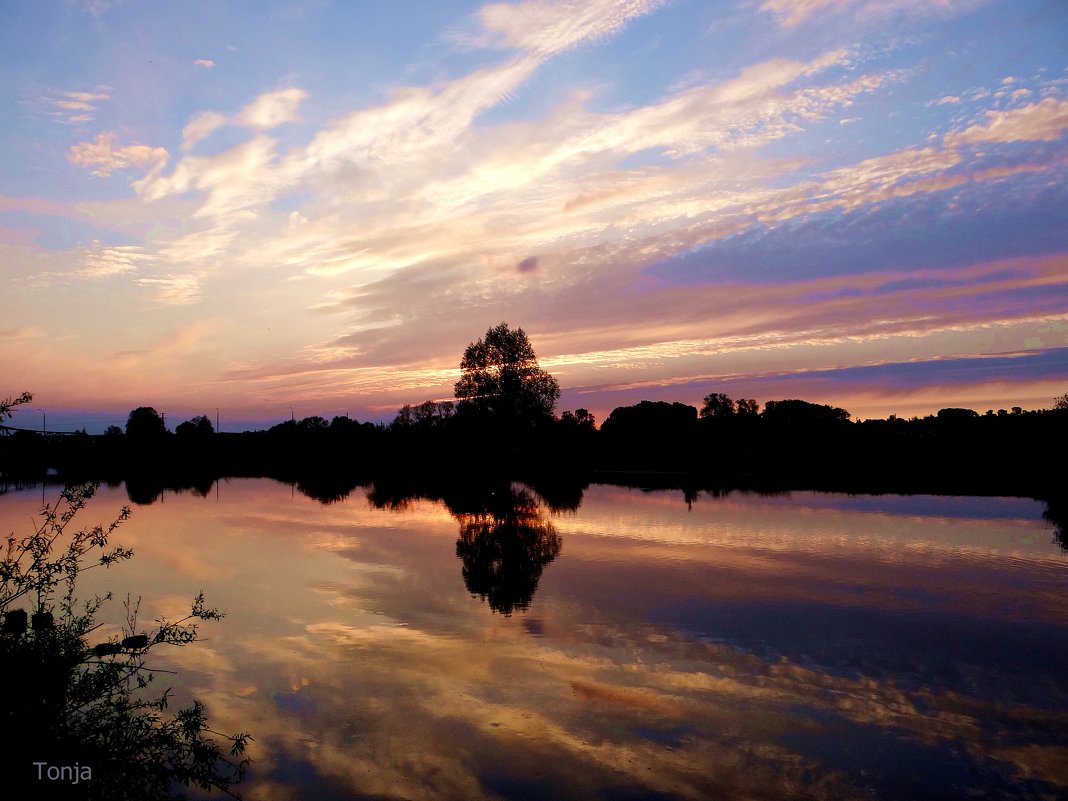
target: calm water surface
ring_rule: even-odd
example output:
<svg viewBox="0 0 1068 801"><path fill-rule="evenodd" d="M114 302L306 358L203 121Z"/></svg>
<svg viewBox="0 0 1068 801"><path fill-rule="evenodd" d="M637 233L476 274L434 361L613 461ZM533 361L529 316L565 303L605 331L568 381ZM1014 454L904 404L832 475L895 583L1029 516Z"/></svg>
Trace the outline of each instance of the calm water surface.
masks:
<svg viewBox="0 0 1068 801"><path fill-rule="evenodd" d="M246 799L782 799L1064 798L1068 793L1068 557L1053 540L1039 503L1030 500L887 496L702 494L690 505L680 493L590 486L577 510L555 514L522 484L499 490L483 505L377 497L359 489L343 501L325 506L271 480L232 480L203 497L175 493L135 510L115 541L134 548L135 559L110 572L87 573L83 590L142 594L142 620L181 616L199 590L228 617L203 629L204 642L153 657L155 666L175 670L176 703L194 696L206 701L215 729L252 732L254 766L241 792ZM41 488L0 496L0 521L5 532L25 533L41 501ZM106 522L128 501L122 488L100 490L81 522ZM117 624L123 611L116 602L108 620Z"/></svg>

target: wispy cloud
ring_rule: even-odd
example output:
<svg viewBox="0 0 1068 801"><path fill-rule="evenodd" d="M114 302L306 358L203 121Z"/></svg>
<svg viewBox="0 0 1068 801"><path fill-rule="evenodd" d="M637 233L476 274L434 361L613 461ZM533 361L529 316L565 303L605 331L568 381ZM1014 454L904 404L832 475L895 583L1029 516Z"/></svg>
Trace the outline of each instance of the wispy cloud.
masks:
<svg viewBox="0 0 1068 801"><path fill-rule="evenodd" d="M940 15L951 15L972 9L988 0L765 0L759 10L772 14L783 27L791 28L807 23L815 17L823 18L830 15L849 12L862 21L876 21L902 13L919 16Z"/></svg>
<svg viewBox="0 0 1068 801"><path fill-rule="evenodd" d="M61 92L50 100L53 115L59 118L69 125L80 125L92 121L96 114L99 103L109 100L111 96L109 87L98 87L92 91L71 91Z"/></svg>
<svg viewBox="0 0 1068 801"><path fill-rule="evenodd" d="M665 4L666 0L596 0L553 2L542 0L527 0L516 4L496 3L484 6L477 15L483 31L468 35L468 42L479 45L516 48L541 57L547 57L572 48L584 42L609 36L617 32L633 19L648 13Z"/></svg>
<svg viewBox="0 0 1068 801"><path fill-rule="evenodd" d="M216 64L213 60L209 59L197 59L193 62L195 66L197 66L208 69L214 68Z"/></svg>
<svg viewBox="0 0 1068 801"><path fill-rule="evenodd" d="M146 277L137 279L137 283L148 291L148 299L166 305L186 305L196 302L200 298L202 290L200 276L193 274L185 275L169 275L161 277Z"/></svg>
<svg viewBox="0 0 1068 801"><path fill-rule="evenodd" d="M182 132L182 150L187 151L193 148L197 143L206 138L223 126L229 123L229 118L222 114L211 111L205 111L196 115L187 123Z"/></svg>
<svg viewBox="0 0 1068 801"><path fill-rule="evenodd" d="M773 14L782 26L791 27L801 24L818 12L826 10L836 10L845 7L853 0L767 0L761 5L760 10Z"/></svg>
<svg viewBox="0 0 1068 801"><path fill-rule="evenodd" d="M107 247L98 242L94 242L90 248L86 249L83 268L81 274L88 278L99 278L108 277L122 273L135 271L149 259L142 246L123 246Z"/></svg>
<svg viewBox="0 0 1068 801"><path fill-rule="evenodd" d="M47 336L47 332L42 328L34 326L27 326L18 328L0 330L0 338L10 342L16 342L22 340L34 340L41 339Z"/></svg>

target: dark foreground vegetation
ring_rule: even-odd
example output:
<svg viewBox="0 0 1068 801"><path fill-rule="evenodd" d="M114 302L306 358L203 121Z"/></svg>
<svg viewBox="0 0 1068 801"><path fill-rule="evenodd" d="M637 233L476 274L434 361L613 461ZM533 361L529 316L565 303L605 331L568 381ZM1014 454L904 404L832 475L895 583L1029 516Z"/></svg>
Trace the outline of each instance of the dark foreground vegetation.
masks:
<svg viewBox="0 0 1068 801"><path fill-rule="evenodd" d="M5 697L0 709L0 766L5 797L112 801L168 799L190 787L233 795L230 788L242 781L249 761L244 754L249 735L223 735L210 728L204 705L196 701L184 708L168 710L170 690L157 690L148 660L155 649L188 645L198 640L198 624L222 617L218 611L205 606L202 594L194 599L188 615L177 621L158 620L147 626L138 619L139 600L127 597L122 632L106 639L99 629L98 614L111 599L110 594L86 598L78 596L78 579L84 570L113 567L131 558L133 552L110 541L113 533L131 514L125 507L110 524L78 528L77 518L94 493L97 484L68 485L55 502L46 502L27 532L6 532L6 547L0 555L0 681ZM11 401L0 402L0 422L10 416Z"/></svg>

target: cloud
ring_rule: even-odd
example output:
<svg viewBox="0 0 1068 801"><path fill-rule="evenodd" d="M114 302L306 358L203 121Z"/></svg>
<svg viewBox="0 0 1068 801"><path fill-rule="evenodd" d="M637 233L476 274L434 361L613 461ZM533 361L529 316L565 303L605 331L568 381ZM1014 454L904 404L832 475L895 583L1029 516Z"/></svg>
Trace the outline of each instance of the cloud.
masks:
<svg viewBox="0 0 1068 801"><path fill-rule="evenodd" d="M178 160L133 182L139 201L179 208L181 224L152 227L142 249L101 249L83 277L121 276L160 304L215 303L215 290L244 293L232 313L258 332L274 329L271 353L260 350L263 336L240 335L232 346L254 349L232 365L232 384L277 398L365 396L374 406L448 394L458 354L477 332L505 318L525 325L568 388L605 384L605 371L624 370L634 381L679 380L695 375L782 369L782 363L811 355L848 366L927 336L981 341L984 323L1030 332L1061 298L1059 289L965 277L962 287L928 284L925 290L900 284L920 269L965 267L980 259L1064 250L1055 212L1033 213L1061 197L1050 187L1064 171L1045 146L1014 155L969 153L952 138L1004 124L993 110L980 126L886 154L871 140L858 162L815 142L842 138L842 125L861 116L847 131L860 138L873 118L850 107L911 76L904 70L873 71L859 51L836 46L803 59L775 58L738 65L727 76L706 74L632 107L604 103L592 89L577 90L544 112L484 114L519 91L550 55L609 34L653 4L594 4L608 16L595 19L576 5L532 4L487 11L476 22L484 43L504 50L480 54L480 68L436 83L401 87L298 138L273 128L296 120L309 98L303 89L284 88L188 118ZM111 134L81 146L77 162L101 174L167 155L121 148ZM1016 116L1015 129L1046 130L1035 121ZM865 282L873 272L884 278L882 294ZM1025 321L1021 306L1030 303L1036 319ZM794 138L800 150L770 144ZM771 277L788 285L772 291Z"/></svg>
<svg viewBox="0 0 1068 801"><path fill-rule="evenodd" d="M196 114L182 130L182 150L187 151L191 149L200 141L208 137L215 131L229 122L227 117L216 112L208 111Z"/></svg>
<svg viewBox="0 0 1068 801"><path fill-rule="evenodd" d="M209 260L225 257L232 269L279 264L324 278L351 274L353 287L332 290L333 308L351 313L351 341L322 340L313 362L256 366L263 380L294 397L305 391L332 397L389 385L394 391L449 382L453 348L469 341L473 314L508 319L518 298L525 298L526 314L545 320L542 310L550 308L571 327L597 309L620 319L635 315L644 321L631 336L669 339L677 333L642 326L680 301L672 294L620 307L608 298L625 295L642 263L745 230L757 218L769 226L806 214L811 207L852 209L910 194L934 192L965 180L938 175L959 163L960 156L928 147L879 157L800 183L788 174L792 166L738 153L831 116L833 111L896 76L864 76L819 85L823 72L852 63L850 52L835 49L806 62L778 59L753 65L726 81L690 88L647 106L610 113L591 113L578 96L543 119L472 128L473 119L505 89L528 75L532 65L522 59L460 77L436 90L412 88L397 92L388 103L355 112L327 126L308 146L280 154L274 141L264 136L210 157L185 156L169 176L156 175L136 184L146 200L198 190L206 194L197 213L210 227L188 240L192 248L216 238ZM301 188L323 192L313 210L272 212L269 205L283 193ZM710 312L703 291L683 302L677 332L708 320ZM643 167L619 169L618 161L644 149L660 147L667 156ZM220 123L220 116L192 120L186 131L190 139ZM507 284L531 253L538 253L537 270L519 270L525 286ZM433 343L421 338L412 326L437 326ZM836 335L805 335L799 340L832 342ZM717 148L734 150L730 163L717 157ZM444 300L451 311L447 319L433 309ZM388 374L368 365L395 365Z"/></svg>
<svg viewBox="0 0 1068 801"><path fill-rule="evenodd" d="M35 326L27 326L18 328L0 330L0 338L7 342L16 342L22 340L31 340L42 339L47 336L47 332L42 328Z"/></svg>
<svg viewBox="0 0 1068 801"><path fill-rule="evenodd" d="M259 138L210 157L185 156L169 175L154 174L134 185L143 198L151 200L196 189L207 193L198 216L219 218L244 210L258 213L281 193L303 187L320 188L324 201L336 181L348 210L332 214L335 226L359 219L359 236L314 242L302 259L321 275L364 268L389 269L454 252L465 231L464 216L473 212L471 234L476 237L486 215L505 212L504 193L527 187L573 187L577 178L644 149L660 149L677 160L710 148L753 148L818 122L859 94L874 90L893 76L861 76L849 82L803 87L796 84L828 69L850 64L850 53L836 49L805 63L778 59L751 66L729 81L693 88L646 107L610 114L587 113L579 96L544 121L477 129L472 125L481 113L515 90L537 68L540 57L525 56L464 75L437 88L411 87L396 91L388 102L357 111L326 126L308 145L280 154L271 140ZM185 151L229 121L263 129L293 118L306 93L290 88L260 96L231 119L210 111L194 117L184 130ZM419 249L405 243L399 262L384 253L376 230L388 231L393 240L402 229L420 229L417 241L431 246ZM545 243L541 236L515 227L512 242L497 247L529 251ZM449 234L445 252L426 237L427 229ZM543 23L561 10L540 6L532 7ZM630 3L621 12L625 18L653 6ZM523 211L512 197L510 217ZM584 223L588 229L603 225L600 218ZM572 212L586 205L581 200L568 206ZM313 228L303 233L310 243Z"/></svg>
<svg viewBox="0 0 1068 801"><path fill-rule="evenodd" d="M852 10L856 19L863 21L878 21L892 15L903 13L916 16L926 16L932 14L948 15L967 11L989 0L766 0L759 9L775 16L779 24L788 28L796 27L819 15L821 19L831 14Z"/></svg>
<svg viewBox="0 0 1068 801"><path fill-rule="evenodd" d="M168 154L164 147L152 147L135 143L122 147L115 147L117 134L113 132L100 133L95 142L83 142L72 146L68 152L68 160L72 163L88 169L92 168L92 175L106 177L116 170L132 166L143 168L150 168L153 173L159 170L166 164Z"/></svg>
<svg viewBox="0 0 1068 801"><path fill-rule="evenodd" d="M944 138L948 147L988 142L1003 143L1022 141L1053 141L1059 139L1068 127L1068 100L1058 100L1049 96L1041 101L1011 110L986 112L986 123L974 125L962 131L949 134Z"/></svg>
<svg viewBox="0 0 1068 801"><path fill-rule="evenodd" d="M800 24L813 15L826 9L840 9L849 4L852 0L767 0L760 7L761 11L773 14L781 25L788 27L793 27Z"/></svg>
<svg viewBox="0 0 1068 801"><path fill-rule="evenodd" d="M194 303L200 299L202 291L200 276L192 274L185 275L169 275L161 277L147 277L138 279L137 283L149 291L149 298L154 301L166 305L186 305Z"/></svg>
<svg viewBox="0 0 1068 801"><path fill-rule="evenodd" d="M592 3L570 4L529 3L519 6L488 6L480 22L498 43L526 51L521 57L496 66L475 71L435 89L414 87L397 90L387 103L355 112L321 130L307 147L292 152L279 161L267 156L261 163L275 175L254 177L246 170L247 181L237 180L232 186L274 186L279 190L299 184L307 176L353 165L367 165L379 172L409 161L432 162L438 152L444 158L451 143L468 130L475 117L515 91L547 57L588 40L613 33L626 22L659 6L661 2L628 0L622 3L599 0ZM192 118L183 135L183 150L187 151L224 124L235 124L263 131L297 119L298 106L307 96L303 90L291 88L263 94L230 118L211 111ZM173 191L219 187L218 182L200 172L218 167L220 163L188 158L179 163L172 175L138 183L137 188L146 198L158 198ZM227 212L236 205L238 190L226 191L236 204L207 201L203 214L220 207ZM230 151L229 160L240 162L249 150L244 145ZM268 198L257 188L246 205L258 205Z"/></svg>
<svg viewBox="0 0 1068 801"><path fill-rule="evenodd" d="M274 140L260 134L250 141L213 156L185 156L170 175L162 176L156 170L132 185L147 200L157 200L172 194L179 194L193 190L206 192L206 200L196 213L196 217L230 217L232 221L240 221L244 210L270 201L276 196L279 179L271 168L275 158Z"/></svg>
<svg viewBox="0 0 1068 801"><path fill-rule="evenodd" d="M214 111L206 111L198 113L187 123L182 132L182 151L189 151L198 143L225 125L233 125L260 130L269 130L285 123L299 121L299 106L307 96L306 91L296 88L287 88L263 93L231 117Z"/></svg>
<svg viewBox="0 0 1068 801"><path fill-rule="evenodd" d="M299 121L298 108L300 104L307 96L305 91L297 88L288 88L263 94L242 109L234 118L234 122L239 125L266 130L273 128L285 123Z"/></svg>
<svg viewBox="0 0 1068 801"><path fill-rule="evenodd" d="M214 61L210 59L198 59L194 61L194 65L208 69L214 68L216 65Z"/></svg>
<svg viewBox="0 0 1068 801"><path fill-rule="evenodd" d="M471 41L485 45L516 48L541 57L547 57L574 47L584 42L609 36L621 29L631 20L648 13L663 5L667 0L595 0L555 2L540 0L527 0L516 4L496 3L484 6L477 15L485 33L482 38L472 37Z"/></svg>
<svg viewBox="0 0 1068 801"><path fill-rule="evenodd" d="M98 103L110 99L110 90L106 87L99 87L93 91L76 91L62 92L50 101L54 109L53 114L69 124L80 124L91 121L95 115Z"/></svg>
<svg viewBox="0 0 1068 801"><path fill-rule="evenodd" d="M142 247L133 245L127 246L105 247L99 242L94 242L85 254L84 265L81 274L88 278L98 278L109 277L117 274L136 270L149 258Z"/></svg>

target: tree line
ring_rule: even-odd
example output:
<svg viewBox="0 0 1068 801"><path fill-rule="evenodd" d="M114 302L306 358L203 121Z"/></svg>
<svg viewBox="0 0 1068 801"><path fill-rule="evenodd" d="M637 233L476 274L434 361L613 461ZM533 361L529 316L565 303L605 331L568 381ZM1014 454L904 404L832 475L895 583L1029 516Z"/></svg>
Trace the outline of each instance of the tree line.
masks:
<svg viewBox="0 0 1068 801"><path fill-rule="evenodd" d="M1068 435L1068 394L1056 399L1051 409L1035 411L945 408L930 416L857 421L843 408L796 399L759 401L711 391L699 406L652 400L615 408L600 425L587 408L556 412L561 387L540 365L525 331L500 323L464 350L452 400L433 399L402 406L388 424L360 422L347 416L292 418L263 431L218 434L207 415L199 415L168 430L162 415L149 406L131 410L124 430L112 425L103 436L50 438L23 431L0 438L0 469L9 475L52 469L84 477L124 480L155 476L208 486L219 476L268 474L286 479L345 484L390 472L427 473L453 469L474 473L536 474L562 472L606 477L628 472L691 473L725 484L765 484L871 490L992 492L1048 496L1054 484L1035 456Z"/></svg>

